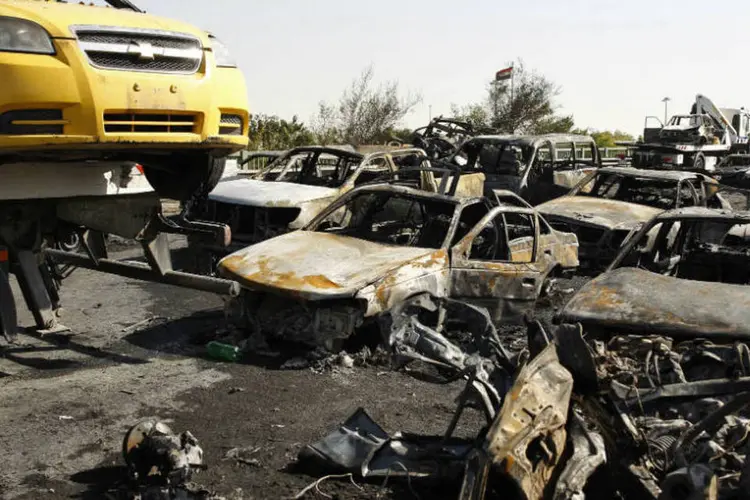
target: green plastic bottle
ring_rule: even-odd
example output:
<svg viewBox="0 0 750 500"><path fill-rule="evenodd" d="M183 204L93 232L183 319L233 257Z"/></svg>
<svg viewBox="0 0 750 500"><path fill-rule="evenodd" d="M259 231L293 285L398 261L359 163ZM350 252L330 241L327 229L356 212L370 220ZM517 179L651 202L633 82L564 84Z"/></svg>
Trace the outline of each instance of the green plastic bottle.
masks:
<svg viewBox="0 0 750 500"><path fill-rule="evenodd" d="M238 347L228 344L215 341L212 341L207 344L207 351L209 356L215 359L232 362L237 362L240 358L240 351Z"/></svg>

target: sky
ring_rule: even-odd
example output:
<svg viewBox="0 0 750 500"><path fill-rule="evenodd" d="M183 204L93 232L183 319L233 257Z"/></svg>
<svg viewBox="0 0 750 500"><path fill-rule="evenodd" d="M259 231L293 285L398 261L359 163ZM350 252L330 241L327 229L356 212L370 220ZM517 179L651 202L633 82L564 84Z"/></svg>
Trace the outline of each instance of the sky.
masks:
<svg viewBox="0 0 750 500"><path fill-rule="evenodd" d="M573 115L577 127L599 129L620 129L636 135L641 133L646 115L664 116L663 97L670 97L669 114L688 113L696 93L707 95L720 107L750 106L750 53L750 2L735 0L712 2L688 0L530 0L511 2L499 0L380 0L374 3L344 0L135 0L136 4L150 13L184 20L214 33L229 47L246 77L251 111L310 121L321 100L335 102L345 88L369 65L373 66L376 81L398 81L401 90L421 93L423 100L403 122L408 127L424 126L431 115L449 114L452 102L458 105L481 101L495 72L517 58L558 85L562 91L556 100L561 113Z"/></svg>

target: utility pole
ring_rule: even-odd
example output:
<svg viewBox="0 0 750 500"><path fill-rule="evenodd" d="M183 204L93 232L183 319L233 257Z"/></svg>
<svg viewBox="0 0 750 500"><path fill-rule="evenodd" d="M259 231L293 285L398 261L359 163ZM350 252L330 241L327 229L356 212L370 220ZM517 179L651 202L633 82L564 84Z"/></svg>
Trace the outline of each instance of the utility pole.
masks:
<svg viewBox="0 0 750 500"><path fill-rule="evenodd" d="M664 125L666 125L668 118L668 102L672 99L669 97L665 97L661 100L664 104Z"/></svg>
<svg viewBox="0 0 750 500"><path fill-rule="evenodd" d="M429 113L429 118L428 122L431 122L432 120L432 105L430 104L428 105Z"/></svg>

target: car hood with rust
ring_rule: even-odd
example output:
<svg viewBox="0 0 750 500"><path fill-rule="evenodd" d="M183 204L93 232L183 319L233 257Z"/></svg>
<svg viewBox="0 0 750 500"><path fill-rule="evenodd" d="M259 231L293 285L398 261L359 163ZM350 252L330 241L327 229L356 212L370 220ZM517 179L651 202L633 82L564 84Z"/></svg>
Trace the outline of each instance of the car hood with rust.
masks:
<svg viewBox="0 0 750 500"><path fill-rule="evenodd" d="M435 252L431 248L405 247L382 244L345 236L297 230L251 246L225 257L218 263L219 273L224 277L235 280L245 287L311 299L339 298L352 297L364 287L385 277L406 264Z"/></svg>
<svg viewBox="0 0 750 500"><path fill-rule="evenodd" d="M596 329L611 329L622 333L659 334L678 337L733 338L750 339L750 286L696 281L666 276L635 268L619 268L599 276L582 287L559 314L563 322L578 322Z"/></svg>
<svg viewBox="0 0 750 500"><path fill-rule="evenodd" d="M578 223L603 227L609 229L631 229L640 223L645 222L662 212L662 210L648 206L613 200L583 196L564 196L539 205L535 208L547 218L566 219Z"/></svg>
<svg viewBox="0 0 750 500"><path fill-rule="evenodd" d="M221 202L246 206L263 207L298 207L305 202L325 198L331 198L337 195L338 190L332 188L284 182L254 180L256 179L234 179L219 182L209 195L209 199Z"/></svg>

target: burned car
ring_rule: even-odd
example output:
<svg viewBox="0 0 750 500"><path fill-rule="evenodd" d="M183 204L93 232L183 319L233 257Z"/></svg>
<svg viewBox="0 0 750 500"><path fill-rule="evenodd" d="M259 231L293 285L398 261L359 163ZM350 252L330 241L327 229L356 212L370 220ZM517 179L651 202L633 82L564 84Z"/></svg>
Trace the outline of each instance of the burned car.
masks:
<svg viewBox="0 0 750 500"><path fill-rule="evenodd" d="M721 183L732 187L744 189L750 189L750 154L731 154L720 161L713 174Z"/></svg>
<svg viewBox="0 0 750 500"><path fill-rule="evenodd" d="M463 142L477 134L477 132L471 123L440 116L432 119L428 125L414 130L412 137L412 144L426 151L430 158L435 159L446 158L453 154Z"/></svg>
<svg viewBox="0 0 750 500"><path fill-rule="evenodd" d="M479 136L467 141L447 161L462 168L465 172L482 172L485 176L485 188L488 194L492 189L507 189L517 193L534 205L566 194L582 179L602 164L598 149L592 138L588 136L564 134L549 134L536 136Z"/></svg>
<svg viewBox="0 0 750 500"><path fill-rule="evenodd" d="M695 144L707 144L714 140L715 131L713 119L707 114L693 114L689 115L678 115L672 116L665 126L661 130L659 134L660 139L665 142Z"/></svg>
<svg viewBox="0 0 750 500"><path fill-rule="evenodd" d="M602 429L612 470L627 497L663 499L694 498L744 498L750 486L750 439L750 289L750 213L687 208L663 213L644 226L632 240L628 241L607 272L583 286L559 314L556 337L561 360L572 372L587 418Z"/></svg>
<svg viewBox="0 0 750 500"><path fill-rule="evenodd" d="M548 278L578 265L576 236L554 230L532 209L497 204L486 198L455 197L387 183L375 183L352 190L335 201L300 231L284 234L234 253L219 261L219 274L240 283L244 289L238 301L240 316L250 322L245 326L265 334L311 345L320 345L330 349L351 335L359 326L412 296L428 292L440 297L452 297L488 307L494 322L512 322L532 309Z"/></svg>
<svg viewBox="0 0 750 500"><path fill-rule="evenodd" d="M195 219L224 223L228 225L232 234L232 242L229 248L220 247L211 242L193 239L189 242L191 254L196 257L198 271L212 272L218 259L235 250L303 226L340 195L357 186L394 171L401 165L420 160L425 153L417 149L403 149L387 153L381 152L364 155L343 149L317 146L305 146L290 150L253 175L230 179L220 182L202 205L191 209L190 216Z"/></svg>
<svg viewBox="0 0 750 500"><path fill-rule="evenodd" d="M719 193L719 185L715 180L702 174L686 172L636 169L628 167L603 167L582 180L568 195L541 204L536 207L555 228L576 233L580 244L579 255L583 268L600 269L610 263L631 231L663 211L683 207L699 206L715 208L732 208Z"/></svg>

